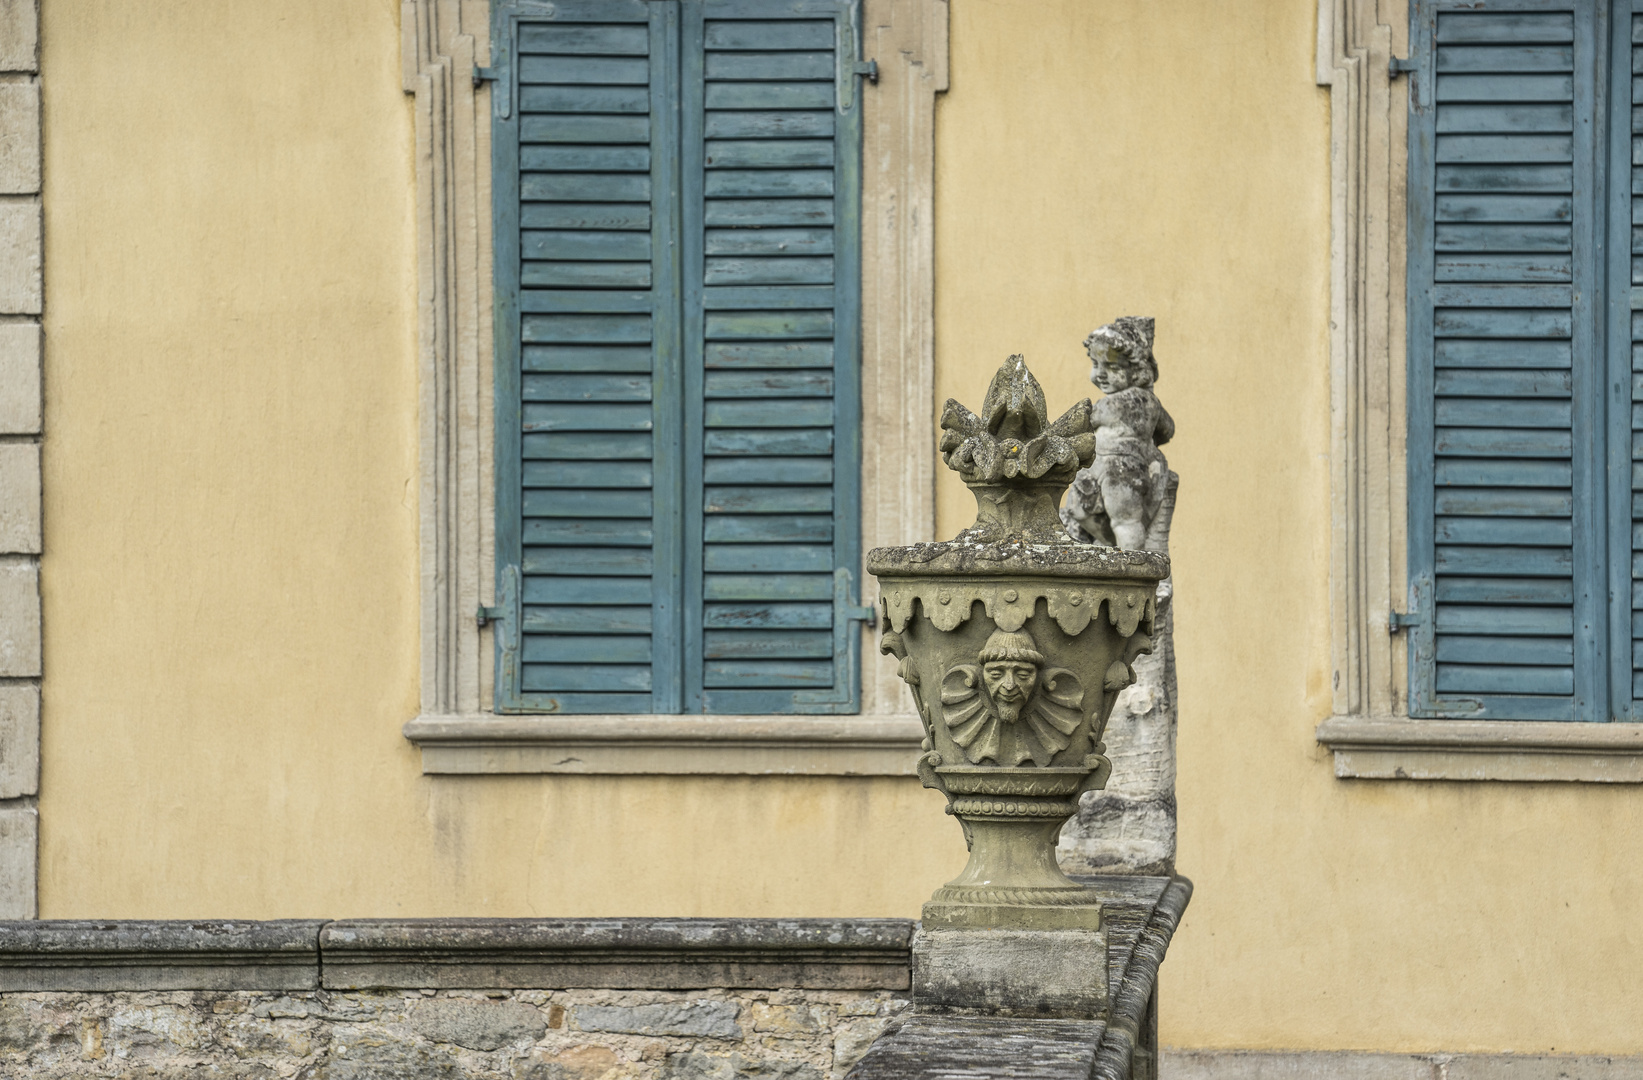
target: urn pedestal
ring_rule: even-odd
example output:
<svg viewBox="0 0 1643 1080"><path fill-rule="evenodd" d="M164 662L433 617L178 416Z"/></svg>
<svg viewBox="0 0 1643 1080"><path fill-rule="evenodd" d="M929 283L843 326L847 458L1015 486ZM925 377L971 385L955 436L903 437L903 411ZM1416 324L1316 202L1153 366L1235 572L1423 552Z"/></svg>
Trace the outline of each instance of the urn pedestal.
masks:
<svg viewBox="0 0 1643 1080"><path fill-rule="evenodd" d="M917 777L946 796L946 809L963 828L970 862L923 906L923 926L914 941L914 1003L918 1008L961 1009L983 1013L1097 1019L1107 1007L1107 940L1098 893L1063 874L1055 859L1055 841L1084 791L1102 786L1113 769L1100 739L1120 690L1136 680L1132 661L1151 647L1159 584L1171 571L1167 556L1074 542L1060 520L1061 493L1096 452L1088 398L1050 422L1041 388L1020 357L1010 357L993 377L979 415L950 400L941 418L943 455L976 496L976 522L949 542L873 549L867 571L879 580L880 649L897 659L925 731Z"/></svg>
<svg viewBox="0 0 1643 1080"><path fill-rule="evenodd" d="M1150 649L1158 584L1170 573L1166 556L1077 543L1068 536L1057 511L1063 490L1096 451L1088 399L1049 422L1042 390L1018 356L997 372L978 416L950 399L942 419L944 456L977 497L977 521L952 541L874 549L866 567L879 581L881 651L896 656L925 731L917 775L947 798L947 812L958 818L971 854L964 870L923 905L923 927L914 942L913 994L916 1005L1018 1015L1096 1018L1107 1008L1106 940L1098 894L1064 876L1055 859L1056 840L1084 791L1102 787L1111 770L1101 738L1118 693L1134 681L1133 660Z"/></svg>

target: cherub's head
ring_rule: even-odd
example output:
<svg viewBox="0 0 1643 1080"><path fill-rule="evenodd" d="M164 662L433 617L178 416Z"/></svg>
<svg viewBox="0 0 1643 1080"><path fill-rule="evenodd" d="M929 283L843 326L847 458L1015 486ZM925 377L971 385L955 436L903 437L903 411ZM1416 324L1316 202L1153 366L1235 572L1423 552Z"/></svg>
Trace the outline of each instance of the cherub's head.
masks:
<svg viewBox="0 0 1643 1080"><path fill-rule="evenodd" d="M1150 317L1121 317L1113 323L1098 329L1085 339L1084 344L1092 362L1091 381L1107 395L1134 387L1151 387L1158 378L1158 372L1152 349L1154 333L1154 319Z"/></svg>
<svg viewBox="0 0 1643 1080"><path fill-rule="evenodd" d="M980 653L983 678L988 694L1000 718L1007 723L1014 723L1019 719L1035 691L1044 659L1030 635L1023 631L1011 632L995 630Z"/></svg>

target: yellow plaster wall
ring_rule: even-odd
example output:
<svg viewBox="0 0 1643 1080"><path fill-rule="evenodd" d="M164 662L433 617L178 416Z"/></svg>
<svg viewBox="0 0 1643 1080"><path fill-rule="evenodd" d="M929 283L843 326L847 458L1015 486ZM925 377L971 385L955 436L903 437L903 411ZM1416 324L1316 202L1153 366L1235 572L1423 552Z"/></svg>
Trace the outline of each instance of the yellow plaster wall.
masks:
<svg viewBox="0 0 1643 1080"><path fill-rule="evenodd" d="M114 0L45 0L47 356L44 746L40 900L44 917L908 913L963 861L962 838L913 780L426 778L398 729L417 709L415 277L411 100L401 90L398 5L390 0L174 0L136 5Z"/></svg>
<svg viewBox="0 0 1643 1080"><path fill-rule="evenodd" d="M424 778L398 727L416 708L415 417L411 115L400 86L397 5L388 1L43 0L47 217L46 668L40 906L47 917L603 914L906 915L963 860L956 828L912 782L808 779ZM1176 534L1181 699L1181 865L1200 887L1165 970L1164 1041L1185 1046L1642 1052L1643 887L1636 792L1579 786L1338 783L1310 733L1327 710L1327 95L1311 83L1315 0L953 0L953 80L938 124L938 394L977 403L997 362L1023 350L1057 406L1090 392L1078 340L1097 323L1127 312L1159 316L1160 392L1182 428L1169 456L1184 478ZM939 508L944 536L968 522L968 494L944 479Z"/></svg>
<svg viewBox="0 0 1643 1080"><path fill-rule="evenodd" d="M1310 733L1329 711L1328 566L1328 90L1313 85L1316 0L952 0L952 88L937 114L937 395L976 404L1003 357L1023 351L1056 410L1092 391L1079 342L1092 327L1124 313L1158 317L1159 392L1180 427L1167 455L1182 478L1174 535L1181 715L1179 734L1180 867L1199 887L1163 972L1162 1041L1187 1047L1643 1052L1643 859L1643 801L1631 786L1338 782ZM974 499L948 475L938 491L943 536L973 519Z"/></svg>

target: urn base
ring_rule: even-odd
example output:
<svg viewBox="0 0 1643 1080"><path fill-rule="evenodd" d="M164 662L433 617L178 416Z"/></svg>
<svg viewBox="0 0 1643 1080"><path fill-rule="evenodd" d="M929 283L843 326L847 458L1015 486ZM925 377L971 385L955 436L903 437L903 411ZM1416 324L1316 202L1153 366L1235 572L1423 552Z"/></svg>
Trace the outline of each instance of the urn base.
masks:
<svg viewBox="0 0 1643 1080"><path fill-rule="evenodd" d="M1102 925L1102 909L1098 899L1091 890L1079 890L1076 896L1056 896L1053 903L1044 903L933 899L922 907L921 918L925 927L985 929L1060 930L1099 930Z"/></svg>

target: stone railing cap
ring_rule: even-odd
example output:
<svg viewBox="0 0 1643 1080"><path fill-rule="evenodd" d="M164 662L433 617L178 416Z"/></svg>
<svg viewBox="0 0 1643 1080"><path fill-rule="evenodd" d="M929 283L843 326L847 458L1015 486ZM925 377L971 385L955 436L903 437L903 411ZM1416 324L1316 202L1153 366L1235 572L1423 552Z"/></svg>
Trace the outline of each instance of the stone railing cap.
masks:
<svg viewBox="0 0 1643 1080"><path fill-rule="evenodd" d="M351 920L328 923L320 935L324 949L460 948L578 950L650 950L682 951L723 949L896 950L909 948L914 923L899 919L805 920L763 919L475 919L383 920Z"/></svg>
<svg viewBox="0 0 1643 1080"><path fill-rule="evenodd" d="M0 922L0 955L116 953L148 954L209 953L277 953L312 954L317 951L319 932L324 920L132 920L43 920Z"/></svg>

